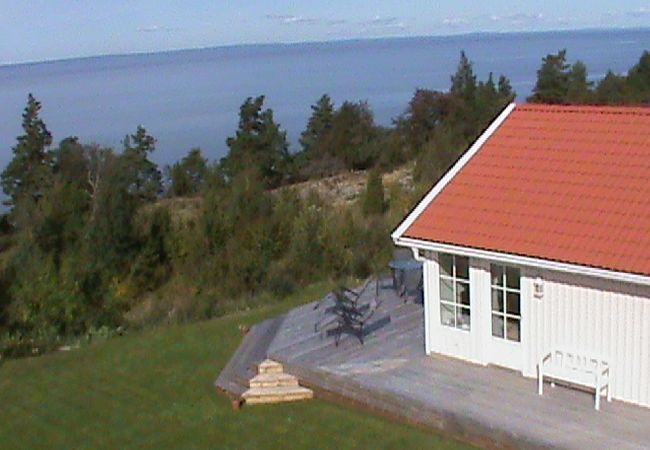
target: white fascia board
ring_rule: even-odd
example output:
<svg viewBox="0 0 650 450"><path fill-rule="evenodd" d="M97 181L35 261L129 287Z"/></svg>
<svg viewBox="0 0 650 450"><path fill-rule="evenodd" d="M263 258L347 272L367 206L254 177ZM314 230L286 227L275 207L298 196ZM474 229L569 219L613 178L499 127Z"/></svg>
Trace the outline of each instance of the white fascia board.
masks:
<svg viewBox="0 0 650 450"><path fill-rule="evenodd" d="M576 274L647 286L650 286L650 277L631 273L614 271L592 267L548 260L472 248L449 244L438 243L403 237L395 239L396 245L417 249L456 254L463 256L479 258L502 263L550 270L567 273Z"/></svg>
<svg viewBox="0 0 650 450"><path fill-rule="evenodd" d="M481 148L484 144L494 133L516 107L516 103L511 103L506 107L484 132L446 174L436 184L418 204L404 220L393 232L391 236L394 242L399 239L435 198L451 181Z"/></svg>

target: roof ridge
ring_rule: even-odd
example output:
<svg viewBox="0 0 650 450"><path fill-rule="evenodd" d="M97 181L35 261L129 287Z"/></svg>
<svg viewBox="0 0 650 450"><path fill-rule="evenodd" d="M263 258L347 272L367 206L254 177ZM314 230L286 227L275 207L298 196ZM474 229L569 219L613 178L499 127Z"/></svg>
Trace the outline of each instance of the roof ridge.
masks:
<svg viewBox="0 0 650 450"><path fill-rule="evenodd" d="M530 111L552 113L580 113L584 114L589 113L624 115L650 115L650 106L643 106L635 105L631 106L625 105L566 105L554 104L532 103L523 103L516 106L515 111L525 112Z"/></svg>

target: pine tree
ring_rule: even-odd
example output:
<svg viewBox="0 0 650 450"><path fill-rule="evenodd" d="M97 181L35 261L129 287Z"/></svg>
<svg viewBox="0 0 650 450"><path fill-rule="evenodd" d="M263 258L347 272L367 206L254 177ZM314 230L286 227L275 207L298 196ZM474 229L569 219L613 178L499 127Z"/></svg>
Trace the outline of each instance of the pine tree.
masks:
<svg viewBox="0 0 650 450"><path fill-rule="evenodd" d="M566 62L566 49L562 49L556 54L550 54L543 58L541 67L537 72L537 81L532 93L534 94L527 98L528 102L540 103L561 104L566 103L569 84L569 66Z"/></svg>
<svg viewBox="0 0 650 450"><path fill-rule="evenodd" d="M226 142L229 148L229 154L222 159L220 165L227 178L232 180L241 172L252 166L260 173L266 187L274 187L279 185L288 174L290 159L286 134L275 121L271 109L262 110L265 97L260 96L254 99L250 97L240 106L240 113L239 126L234 137L229 137Z"/></svg>
<svg viewBox="0 0 650 450"><path fill-rule="evenodd" d="M334 107L329 95L325 94L315 104L311 106L312 114L308 122L306 129L301 133L300 142L303 152L308 154L314 151L317 144L332 127L334 112Z"/></svg>
<svg viewBox="0 0 650 450"><path fill-rule="evenodd" d="M487 82L479 82L477 89L476 99L474 107L479 124L489 123L501 109L501 105L499 99L499 95L493 79L493 75L490 71Z"/></svg>
<svg viewBox="0 0 650 450"><path fill-rule="evenodd" d="M200 148L194 148L180 161L168 168L170 183L169 193L172 196L186 196L198 193L204 186L208 170L207 161L203 156Z"/></svg>
<svg viewBox="0 0 650 450"><path fill-rule="evenodd" d="M460 61L459 62L456 73L451 78L451 86L450 93L453 95L463 99L469 104L473 103L476 94L477 84L476 76L473 71L473 65L467 57L464 51L461 51Z"/></svg>
<svg viewBox="0 0 650 450"><path fill-rule="evenodd" d="M457 107L459 102L447 93L422 89L417 89L414 94L401 121L398 123L399 131L403 134L412 150L417 154L429 140L431 140L442 126L447 123L450 117Z"/></svg>
<svg viewBox="0 0 650 450"><path fill-rule="evenodd" d="M386 208L384 189L381 174L378 170L375 169L370 171L367 182L366 190L364 195L362 208L364 216L378 215L383 214Z"/></svg>
<svg viewBox="0 0 650 450"><path fill-rule="evenodd" d="M510 81L505 75L500 75L498 82L498 95L501 101L504 106L509 103L513 102L516 96L516 94L513 89L511 85Z"/></svg>
<svg viewBox="0 0 650 450"><path fill-rule="evenodd" d="M595 89L595 99L598 104L615 105L622 105L630 102L631 95L629 91L629 88L626 77L618 75L609 70L603 79L600 80Z"/></svg>
<svg viewBox="0 0 650 450"><path fill-rule="evenodd" d="M362 170L372 166L375 162L377 157L373 144L377 140L378 130L374 122L374 115L367 102L351 102L345 101L335 113L331 132L327 134L322 144L324 147L323 152L336 157L345 164L348 169L357 170Z"/></svg>
<svg viewBox="0 0 650 450"><path fill-rule="evenodd" d="M627 82L634 98L635 102L646 104L650 103L650 52L644 51L637 64L630 69L627 78Z"/></svg>
<svg viewBox="0 0 650 450"><path fill-rule="evenodd" d="M144 127L138 126L135 134L126 136L123 142L124 148L122 159L125 171L130 177L130 192L139 200L145 202L151 202L155 200L162 191L162 175L156 164L149 159L149 155L156 149L156 141L153 137L149 135Z"/></svg>
<svg viewBox="0 0 650 450"><path fill-rule="evenodd" d="M23 118L22 127L25 133L17 138L18 142L13 148L13 158L1 175L3 192L10 197L10 204L15 207L16 203L22 199L30 199L35 200L40 197L51 181L52 173L52 158L48 148L52 142L52 136L39 114L41 110L41 104L29 93L27 105L22 116Z"/></svg>
<svg viewBox="0 0 650 450"><path fill-rule="evenodd" d="M572 65L568 75L568 82L566 99L568 103L575 104L585 104L591 102L592 92L591 90L593 83L588 81L587 68L585 64L579 60Z"/></svg>

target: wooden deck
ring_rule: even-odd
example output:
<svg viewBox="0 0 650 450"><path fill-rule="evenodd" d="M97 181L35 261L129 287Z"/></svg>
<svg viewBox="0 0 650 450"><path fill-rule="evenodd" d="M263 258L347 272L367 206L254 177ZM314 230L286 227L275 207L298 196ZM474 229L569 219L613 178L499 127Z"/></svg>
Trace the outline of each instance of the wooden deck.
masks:
<svg viewBox="0 0 650 450"><path fill-rule="evenodd" d="M391 288L380 289L381 306L375 317L374 329L367 335L363 347L355 336L346 336L336 348L334 338L314 333L314 326L319 314L313 303L295 309L272 324L257 345L266 348L267 356L282 363L286 371L298 377L302 384L313 389L317 396L358 406L398 420L433 429L456 438L485 447L508 448L635 449L650 448L650 410L616 401L602 404L600 413L593 409L593 396L588 393L561 387L547 388L543 397L536 394L536 381L511 371L491 366L483 367L448 358L424 355L423 314L422 305L401 303Z"/></svg>

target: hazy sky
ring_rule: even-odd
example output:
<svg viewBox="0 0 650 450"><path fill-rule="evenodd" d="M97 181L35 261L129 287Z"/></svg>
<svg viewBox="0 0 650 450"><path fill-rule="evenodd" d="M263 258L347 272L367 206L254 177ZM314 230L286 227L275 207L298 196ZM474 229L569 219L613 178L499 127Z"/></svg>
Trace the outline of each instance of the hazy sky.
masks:
<svg viewBox="0 0 650 450"><path fill-rule="evenodd" d="M555 0L531 1L492 0L480 2L464 0L443 1L423 0L253 0L227 1L189 0L177 1L155 0L0 0L0 63L20 62L81 56L215 46L229 44L287 42L395 36L450 34L477 31L513 31L567 29L591 27L623 27L650 26L650 0L586 1Z"/></svg>

